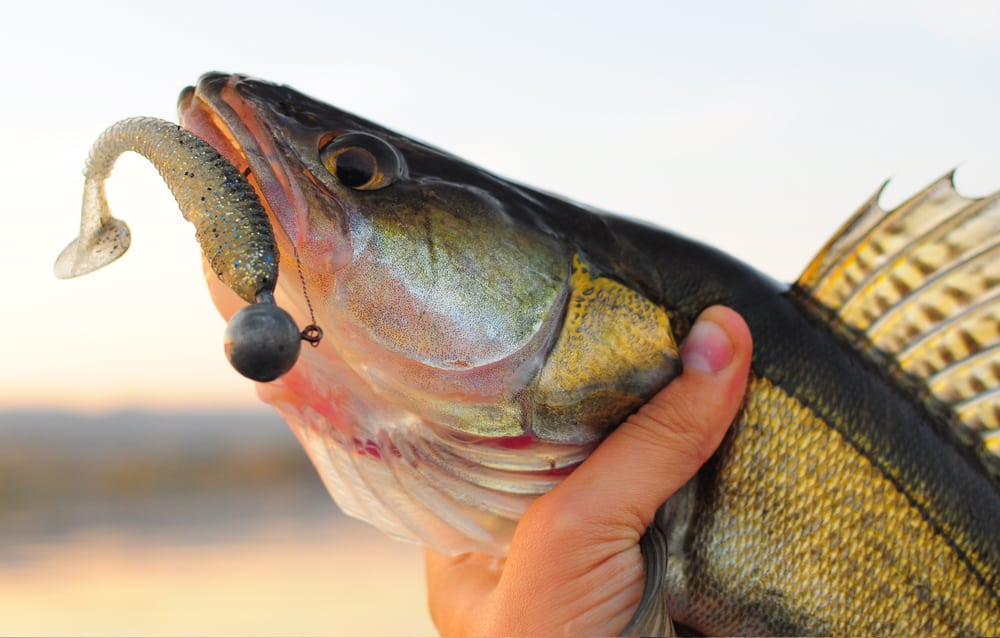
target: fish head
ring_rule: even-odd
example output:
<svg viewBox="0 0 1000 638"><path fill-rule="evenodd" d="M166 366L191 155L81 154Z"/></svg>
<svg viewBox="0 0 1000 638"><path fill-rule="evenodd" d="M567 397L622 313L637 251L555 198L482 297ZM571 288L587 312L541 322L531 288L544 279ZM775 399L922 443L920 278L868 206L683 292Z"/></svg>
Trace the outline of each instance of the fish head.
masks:
<svg viewBox="0 0 1000 638"><path fill-rule="evenodd" d="M533 498L551 488L586 457L611 424L635 407L635 395L599 419L579 416L591 411L574 393L564 371L577 360L552 362L574 290L595 289L574 251L546 222L535 194L450 155L285 87L241 76L212 73L182 93L179 103L181 125L209 143L245 174L260 196L274 228L280 255L277 301L303 326L314 322L325 334L317 348L305 347L295 368L274 382L258 385L258 393L289 422L341 509L393 535L453 553L472 551L504 554L517 520ZM210 275L209 288L216 305L226 319L246 304ZM670 362L657 361L646 385L660 385ZM539 411L539 395L555 397Z"/></svg>

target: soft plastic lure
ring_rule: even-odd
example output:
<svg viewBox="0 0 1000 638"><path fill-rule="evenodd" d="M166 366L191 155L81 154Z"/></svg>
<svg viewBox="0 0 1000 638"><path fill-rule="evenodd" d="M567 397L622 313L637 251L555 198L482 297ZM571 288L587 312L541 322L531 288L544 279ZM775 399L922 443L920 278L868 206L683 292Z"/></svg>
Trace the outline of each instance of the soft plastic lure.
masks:
<svg viewBox="0 0 1000 638"><path fill-rule="evenodd" d="M288 313L275 305L273 296L278 274L278 251L268 216L252 187L238 169L204 141L173 123L148 116L124 119L105 130L94 144L86 164L80 235L65 248L55 263L55 275L69 279L99 269L125 254L130 244L130 233L126 224L110 214L104 185L118 157L126 151L138 152L155 166L178 203L184 218L195 225L196 237L215 274L230 288L250 305L232 317L226 328L225 348L228 359L241 374L257 381L271 381L288 371L297 360L303 336Z"/></svg>

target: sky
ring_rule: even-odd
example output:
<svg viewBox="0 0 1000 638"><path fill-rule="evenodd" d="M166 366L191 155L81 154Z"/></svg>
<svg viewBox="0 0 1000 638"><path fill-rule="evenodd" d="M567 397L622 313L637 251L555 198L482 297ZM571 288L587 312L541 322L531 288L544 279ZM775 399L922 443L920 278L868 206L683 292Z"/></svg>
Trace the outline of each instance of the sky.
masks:
<svg viewBox="0 0 1000 638"><path fill-rule="evenodd" d="M959 190L978 197L1000 187L1000 9L992 0L787 2L439 2L326 2L309 4L194 2L167 3L7 3L0 11L0 47L4 84L0 112L4 151L0 156L5 232L0 235L0 267L6 275L0 343L0 406L106 410L127 407L245 407L257 404L251 385L230 369L222 353L223 323L207 297L193 234L152 167L136 155L123 157L108 185L112 211L134 231L131 251L112 266L77 280L55 280L51 263L78 230L83 163L94 139L110 124L127 116L148 115L174 120L178 92L208 70L242 72L282 83L438 146L510 178L707 241L781 280L792 281L838 226L889 177L883 203L891 206L956 166Z"/></svg>

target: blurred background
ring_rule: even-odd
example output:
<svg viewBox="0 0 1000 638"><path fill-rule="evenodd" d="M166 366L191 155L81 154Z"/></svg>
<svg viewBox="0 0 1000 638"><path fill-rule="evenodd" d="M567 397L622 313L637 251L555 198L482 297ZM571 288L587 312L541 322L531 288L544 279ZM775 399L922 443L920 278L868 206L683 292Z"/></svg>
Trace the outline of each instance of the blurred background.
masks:
<svg viewBox="0 0 1000 638"><path fill-rule="evenodd" d="M791 281L844 220L889 177L883 203L890 207L954 167L959 191L977 197L1000 187L1000 41L1000 8L991 0L784 2L432 2L231 3L182 1L161 5L130 3L8 3L0 12L0 47L4 84L0 112L0 185L4 200L0 255L5 290L0 341L0 634L426 635L434 632L425 610L420 549L391 541L338 513L288 430L228 366L222 354L222 324L204 290L197 244L155 171L141 157L122 157L108 186L112 209L133 228L133 248L120 262L79 280L58 281L51 275L54 258L77 233L84 158L100 131L119 119L140 114L172 119L178 92L207 70L242 72L281 82L467 158L495 172L596 206L648 220L716 245L781 280Z"/></svg>

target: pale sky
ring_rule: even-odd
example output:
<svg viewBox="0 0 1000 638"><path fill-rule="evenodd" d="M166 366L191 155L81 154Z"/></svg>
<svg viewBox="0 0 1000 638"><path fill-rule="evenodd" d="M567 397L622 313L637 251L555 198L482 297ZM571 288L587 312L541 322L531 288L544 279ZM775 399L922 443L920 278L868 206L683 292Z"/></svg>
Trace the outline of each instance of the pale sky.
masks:
<svg viewBox="0 0 1000 638"><path fill-rule="evenodd" d="M887 178L894 178L884 200L892 205L955 166L960 191L979 196L1000 187L1000 5L993 1L685 2L499 2L491 4L463 2L324 2L296 10L254 0L245 2L97 3L8 3L0 12L0 58L3 62L0 174L7 226L0 238L0 264L6 276L0 349L0 407L248 406L256 403L251 385L231 371L222 354L222 323L206 294L193 234L151 166L138 157L124 157L109 184L112 210L133 229L133 249L114 265L78 280L58 281L52 274L52 261L78 229L83 164L92 142L107 125L127 116L148 115L175 120L176 94L206 70L238 71L283 83L417 137L520 181L620 213L643 218L714 244L782 280L793 280L832 232Z"/></svg>

